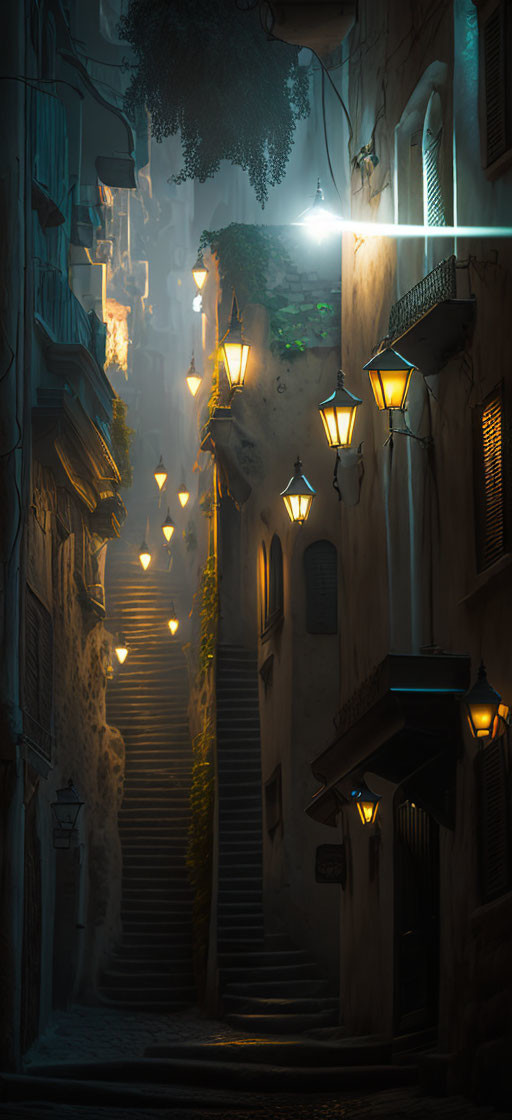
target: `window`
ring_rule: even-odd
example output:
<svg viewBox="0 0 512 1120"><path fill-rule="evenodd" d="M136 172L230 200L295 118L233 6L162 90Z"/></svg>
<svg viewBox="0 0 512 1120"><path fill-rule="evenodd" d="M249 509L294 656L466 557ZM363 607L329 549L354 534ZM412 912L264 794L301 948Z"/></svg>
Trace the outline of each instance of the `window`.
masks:
<svg viewBox="0 0 512 1120"><path fill-rule="evenodd" d="M506 440L503 388L499 385L475 411L474 449L475 461L475 517L477 564L478 571L483 571L501 557L509 548L509 530L507 473L505 460Z"/></svg>
<svg viewBox="0 0 512 1120"><path fill-rule="evenodd" d="M439 94L434 90L430 95L424 119L422 138L423 194L423 220L425 225L446 225L446 220L439 170L439 163L443 130L442 121L442 106Z"/></svg>
<svg viewBox="0 0 512 1120"><path fill-rule="evenodd" d="M511 883L509 791L505 740L501 739L483 749L477 757L477 772L479 776L480 794L480 857L482 902L488 902L509 890Z"/></svg>
<svg viewBox="0 0 512 1120"><path fill-rule="evenodd" d="M51 615L27 585L25 601L25 632L23 698L23 712L24 734L49 760L51 752L51 730L53 667L53 640Z"/></svg>
<svg viewBox="0 0 512 1120"><path fill-rule="evenodd" d="M283 564L282 549L279 537L275 534L272 539L267 563L267 555L264 543L262 543L260 557L260 621L262 633L271 630L282 620L284 600L283 595Z"/></svg>
<svg viewBox="0 0 512 1120"><path fill-rule="evenodd" d="M335 546L327 540L320 540L310 545L304 552L304 565L306 600L306 628L308 633L317 634L337 634L337 551Z"/></svg>
<svg viewBox="0 0 512 1120"><path fill-rule="evenodd" d="M509 3L505 0L493 0L486 4L479 2L480 58L483 140L483 164L493 178L500 173L512 159L512 90L510 54L512 35L512 17Z"/></svg>

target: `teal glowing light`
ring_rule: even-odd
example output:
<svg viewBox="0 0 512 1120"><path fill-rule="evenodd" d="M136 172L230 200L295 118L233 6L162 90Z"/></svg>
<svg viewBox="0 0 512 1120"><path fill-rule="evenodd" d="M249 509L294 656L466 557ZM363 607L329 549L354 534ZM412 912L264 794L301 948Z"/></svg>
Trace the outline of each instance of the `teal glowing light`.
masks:
<svg viewBox="0 0 512 1120"><path fill-rule="evenodd" d="M428 238L445 238L456 237L464 239L479 238L507 238L512 237L512 227L490 226L449 226L421 225L373 222L357 220L345 219L332 214L322 214L321 235L351 232L360 237ZM299 221L292 224L308 228L310 224L306 221Z"/></svg>

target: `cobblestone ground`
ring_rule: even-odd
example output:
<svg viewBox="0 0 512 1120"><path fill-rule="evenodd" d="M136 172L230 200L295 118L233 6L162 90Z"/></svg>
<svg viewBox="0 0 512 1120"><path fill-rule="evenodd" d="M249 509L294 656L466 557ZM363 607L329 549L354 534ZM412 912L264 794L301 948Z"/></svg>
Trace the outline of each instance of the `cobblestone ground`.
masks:
<svg viewBox="0 0 512 1120"><path fill-rule="evenodd" d="M4 1120L147 1120L289 1120L435 1120L510 1120L512 1113L499 1113L490 1108L479 1108L461 1097L435 1099L423 1097L414 1089L404 1089L354 1096L348 1094L303 1096L224 1093L197 1085L193 1088L168 1089L169 1095L180 1100L173 1107L149 1108L103 1107L96 1105L60 1104L32 1102L26 1104L0 1103L0 1117ZM44 1034L26 1056L26 1070L32 1065L70 1061L110 1060L131 1057L140 1057L148 1045L178 1041L214 1041L235 1039L240 1036L224 1023L203 1019L195 1012L177 1015L142 1015L138 1013L120 1013L106 1008L75 1006L67 1011L56 1014ZM199 1095L208 1101L208 1108L194 1106L193 1099ZM227 1111L223 1105L227 1096L233 1106ZM138 1086L142 1090L150 1090L150 1086Z"/></svg>

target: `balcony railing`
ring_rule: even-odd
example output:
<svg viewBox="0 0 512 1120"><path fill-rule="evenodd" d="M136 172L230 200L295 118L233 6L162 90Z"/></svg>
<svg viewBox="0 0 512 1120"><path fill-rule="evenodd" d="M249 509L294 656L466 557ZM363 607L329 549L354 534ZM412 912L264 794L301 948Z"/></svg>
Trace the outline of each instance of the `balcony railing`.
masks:
<svg viewBox="0 0 512 1120"><path fill-rule="evenodd" d="M59 270L41 265L36 261L34 271L34 313L42 322L55 342L63 344L80 344L87 348L96 360L99 366L103 367L105 360L106 334L106 325L100 321L94 311L86 312L71 290L66 277Z"/></svg>
<svg viewBox="0 0 512 1120"><path fill-rule="evenodd" d="M388 336L393 339L403 334L437 304L443 301L456 298L456 259L453 255L439 263L434 269L392 306L389 319Z"/></svg>

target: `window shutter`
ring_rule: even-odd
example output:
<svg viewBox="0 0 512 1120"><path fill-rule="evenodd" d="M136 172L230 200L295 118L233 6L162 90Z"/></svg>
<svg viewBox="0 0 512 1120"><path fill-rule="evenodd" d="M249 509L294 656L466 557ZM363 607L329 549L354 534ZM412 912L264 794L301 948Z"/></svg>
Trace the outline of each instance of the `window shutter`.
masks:
<svg viewBox="0 0 512 1120"><path fill-rule="evenodd" d="M477 410L475 437L475 475L477 558L478 570L484 570L502 556L505 550L506 535L505 514L505 493L506 477L504 469L504 430L505 426L502 387L492 393Z"/></svg>
<svg viewBox="0 0 512 1120"><path fill-rule="evenodd" d="M52 689L53 681L53 645L52 622L50 614L28 586L25 601L25 653L23 687L24 733L49 759L51 744Z"/></svg>
<svg viewBox="0 0 512 1120"><path fill-rule="evenodd" d="M479 756L480 770L481 830L481 864L483 901L487 902L499 896L508 889L510 881L510 864L507 777L503 740L501 740L483 749Z"/></svg>
<svg viewBox="0 0 512 1120"><path fill-rule="evenodd" d="M482 28L483 40L486 140L486 166L489 166L502 156L507 149L506 66L506 48L505 3L501 2L488 17Z"/></svg>
<svg viewBox="0 0 512 1120"><path fill-rule="evenodd" d="M304 552L304 563L306 594L306 625L308 633L317 634L337 634L337 550L331 542L323 540L310 545Z"/></svg>

